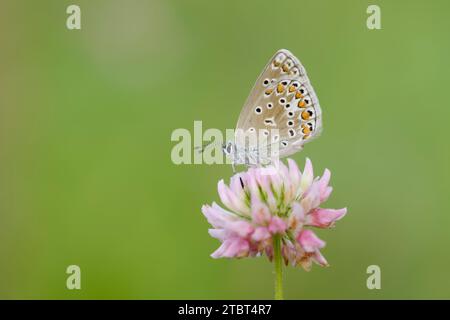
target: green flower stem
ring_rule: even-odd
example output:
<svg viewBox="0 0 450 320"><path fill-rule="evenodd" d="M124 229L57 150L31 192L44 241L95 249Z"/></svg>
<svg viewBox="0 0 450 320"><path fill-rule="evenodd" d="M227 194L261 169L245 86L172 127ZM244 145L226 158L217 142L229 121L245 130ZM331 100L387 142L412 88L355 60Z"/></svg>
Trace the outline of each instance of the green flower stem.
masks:
<svg viewBox="0 0 450 320"><path fill-rule="evenodd" d="M283 300L282 276L283 259L281 253L281 235L276 234L278 235L274 235L273 240L273 254L275 273L275 300Z"/></svg>

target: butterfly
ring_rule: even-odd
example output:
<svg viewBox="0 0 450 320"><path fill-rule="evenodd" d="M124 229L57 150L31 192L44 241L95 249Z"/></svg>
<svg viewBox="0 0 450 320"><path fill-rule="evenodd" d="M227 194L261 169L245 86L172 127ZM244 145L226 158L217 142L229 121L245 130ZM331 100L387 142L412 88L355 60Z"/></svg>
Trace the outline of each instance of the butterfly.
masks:
<svg viewBox="0 0 450 320"><path fill-rule="evenodd" d="M256 81L241 111L236 127L234 141L229 141L221 145L222 152L230 158L234 172L235 165L243 164L253 166L269 164L275 159L291 155L303 149L304 144L319 136L322 129L322 119L321 110L317 96L302 64L291 52L285 49L280 49L271 58ZM214 143L208 143L202 147L195 148L201 152Z"/></svg>
<svg viewBox="0 0 450 320"><path fill-rule="evenodd" d="M285 49L280 49L272 57L256 81L241 111L236 127L235 140L229 141L222 146L222 150L232 161L233 167L240 164L257 165L270 160L268 149L278 150L271 156L285 157L293 154L303 149L303 145L319 135L322 129L322 123L321 110L318 99L302 64L291 52ZM252 133L258 133L265 137L264 144L252 142L246 144L243 138ZM266 158L261 156L264 147Z"/></svg>

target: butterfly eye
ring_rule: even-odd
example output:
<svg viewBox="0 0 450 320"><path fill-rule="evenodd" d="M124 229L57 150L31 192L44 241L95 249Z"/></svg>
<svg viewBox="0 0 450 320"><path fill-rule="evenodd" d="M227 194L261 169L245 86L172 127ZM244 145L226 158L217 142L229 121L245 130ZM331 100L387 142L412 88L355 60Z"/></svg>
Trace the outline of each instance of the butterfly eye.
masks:
<svg viewBox="0 0 450 320"><path fill-rule="evenodd" d="M280 83L284 86L287 86L288 82L289 81L283 81Z"/></svg>
<svg viewBox="0 0 450 320"><path fill-rule="evenodd" d="M287 102L286 101L285 98L280 98L279 101L280 104L283 105Z"/></svg>
<svg viewBox="0 0 450 320"><path fill-rule="evenodd" d="M287 122L287 126L290 127L292 127L294 125L294 121L292 120L288 120Z"/></svg>
<svg viewBox="0 0 450 320"><path fill-rule="evenodd" d="M281 141L281 143L283 147L287 147L288 143L287 141Z"/></svg>
<svg viewBox="0 0 450 320"><path fill-rule="evenodd" d="M263 85L266 86L270 83L269 79L265 79L263 82Z"/></svg>
<svg viewBox="0 0 450 320"><path fill-rule="evenodd" d="M290 108L290 104L288 103L286 103L284 107L285 107L286 110Z"/></svg>
<svg viewBox="0 0 450 320"><path fill-rule="evenodd" d="M255 132L255 128L251 127L247 130L251 133L254 133Z"/></svg>
<svg viewBox="0 0 450 320"><path fill-rule="evenodd" d="M272 109L273 108L273 104L272 103L268 103L267 106L268 109Z"/></svg>
<svg viewBox="0 0 450 320"><path fill-rule="evenodd" d="M304 101L306 105L306 106L310 106L311 105L311 101L310 97L306 97L304 100Z"/></svg>
<svg viewBox="0 0 450 320"><path fill-rule="evenodd" d="M231 153L233 149L233 145L230 143L226 146L225 150L227 154L231 154Z"/></svg>
<svg viewBox="0 0 450 320"><path fill-rule="evenodd" d="M272 141L275 142L279 140L279 135L273 135L272 137Z"/></svg>
<svg viewBox="0 0 450 320"><path fill-rule="evenodd" d="M294 112L290 111L287 113L287 114L289 118L292 118L294 116Z"/></svg>
<svg viewBox="0 0 450 320"><path fill-rule="evenodd" d="M262 112L262 108L258 106L258 107L255 108L255 113L257 114L261 114Z"/></svg>
<svg viewBox="0 0 450 320"><path fill-rule="evenodd" d="M269 131L265 129L262 130L262 131L265 136L268 136L269 135Z"/></svg>

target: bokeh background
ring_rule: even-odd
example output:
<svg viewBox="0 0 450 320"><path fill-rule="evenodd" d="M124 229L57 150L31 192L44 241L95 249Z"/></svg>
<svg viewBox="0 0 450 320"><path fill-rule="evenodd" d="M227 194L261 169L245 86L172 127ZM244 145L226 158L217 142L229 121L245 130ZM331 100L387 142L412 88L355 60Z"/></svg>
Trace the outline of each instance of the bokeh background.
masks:
<svg viewBox="0 0 450 320"><path fill-rule="evenodd" d="M54 298L61 299L115 298L140 299L271 299L273 295L272 265L264 259L214 260L208 256L220 244L207 234L208 225L200 210L202 204L218 200L216 181L232 176L229 165L174 165L171 161L171 132L177 128L193 129L193 120L202 120L204 128L232 128L252 85L270 56L279 48L288 48L304 62L318 94L324 113L324 134L292 158L303 164L305 157L311 157L318 175L326 168L331 169L334 192L327 204L330 208L348 206L349 214L332 230L318 233L328 244L323 252L331 264L331 268L314 267L310 273L290 267L285 272L285 297L292 299L387 299L450 298L449 116L450 3L446 1L367 1L363 0L325 1L241 1L91 0L63 1L1 0L0 11L0 299ZM66 290L66 268L73 263L82 267L82 290ZM82 13L82 29L71 31L66 28L66 7L78 3ZM366 29L367 5L378 4L381 8L382 30ZM373 264L382 267L382 290L368 290L366 268Z"/></svg>

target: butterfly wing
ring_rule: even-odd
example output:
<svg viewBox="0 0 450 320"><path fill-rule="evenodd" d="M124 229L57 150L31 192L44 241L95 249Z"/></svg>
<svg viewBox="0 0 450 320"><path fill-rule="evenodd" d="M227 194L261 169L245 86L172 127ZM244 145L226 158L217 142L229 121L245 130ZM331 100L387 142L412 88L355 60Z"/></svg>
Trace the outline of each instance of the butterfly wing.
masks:
<svg viewBox="0 0 450 320"><path fill-rule="evenodd" d="M281 49L272 57L257 80L240 114L236 128L236 133L263 132L269 144L279 143L279 156L284 157L301 150L305 143L318 136L322 128L320 104L304 68L298 59L289 50ZM272 129L276 129L277 133L273 133Z"/></svg>

